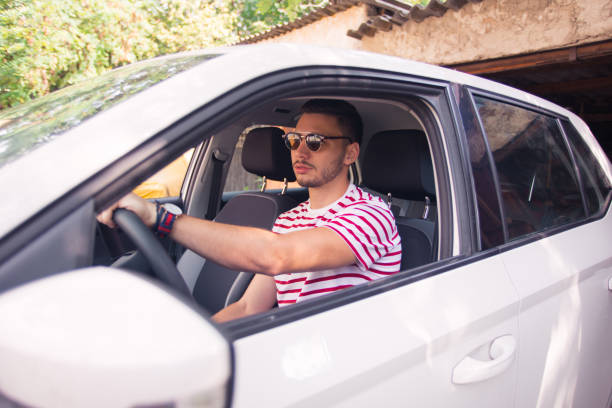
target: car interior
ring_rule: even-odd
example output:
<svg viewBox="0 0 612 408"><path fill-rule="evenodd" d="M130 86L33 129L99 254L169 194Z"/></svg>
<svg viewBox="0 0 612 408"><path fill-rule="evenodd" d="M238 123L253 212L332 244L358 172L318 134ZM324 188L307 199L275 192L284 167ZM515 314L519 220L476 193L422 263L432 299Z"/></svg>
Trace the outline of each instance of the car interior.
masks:
<svg viewBox="0 0 612 408"><path fill-rule="evenodd" d="M284 131L295 126L301 105L311 98L335 98L329 95L310 95L306 97L297 97L272 100L256 107L223 128L196 147L183 183L180 197L159 198L160 202L174 202L188 215L225 223L271 229L277 216L308 198L307 190L296 184L291 165L290 153L281 139ZM350 171L351 181L365 190L380 197L389 204L394 214L402 243L402 257L401 272L438 260L438 216L435 174L425 127L411 106L400 102L371 98L344 98L354 105L362 117L364 128L359 160ZM197 303L210 313L214 313L241 297L252 277L250 272L232 271L164 239L162 243L175 262L179 272ZM95 259L98 263L152 274L148 262L121 233L99 225Z"/></svg>

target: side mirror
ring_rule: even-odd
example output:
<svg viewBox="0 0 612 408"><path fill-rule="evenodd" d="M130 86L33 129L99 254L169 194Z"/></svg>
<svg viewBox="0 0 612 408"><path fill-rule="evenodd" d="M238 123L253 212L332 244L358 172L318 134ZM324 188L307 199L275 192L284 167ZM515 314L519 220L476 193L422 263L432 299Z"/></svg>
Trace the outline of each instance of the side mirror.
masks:
<svg viewBox="0 0 612 408"><path fill-rule="evenodd" d="M203 315L156 284L130 273L103 267L95 267L52 276L17 288L0 295L0 403L3 397L25 406L44 407L210 406L224 406L231 369L230 344Z"/></svg>

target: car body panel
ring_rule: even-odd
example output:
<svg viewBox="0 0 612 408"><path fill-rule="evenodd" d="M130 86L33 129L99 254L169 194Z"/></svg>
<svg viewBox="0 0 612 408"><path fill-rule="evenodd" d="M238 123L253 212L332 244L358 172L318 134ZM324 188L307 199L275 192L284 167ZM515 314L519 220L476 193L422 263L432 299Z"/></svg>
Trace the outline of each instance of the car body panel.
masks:
<svg viewBox="0 0 612 408"><path fill-rule="evenodd" d="M310 406L368 407L374 404L385 406L404 406L411 402L418 406L442 407L453 401L453 406L462 407L486 406L513 407L516 363L497 377L473 384L457 385L451 382L454 367L465 357L486 346L495 338L506 335L518 336L518 298L501 262L494 256L454 270L282 326L234 341L236 360L234 407L275 406L305 407Z"/></svg>
<svg viewBox="0 0 612 408"><path fill-rule="evenodd" d="M521 297L519 359L519 376L517 392L517 407L530 406L536 407L565 406L604 407L609 396L609 391L612 386L612 355L608 352L612 335L612 295L607 286L612 276L612 255L609 244L612 240L612 216L609 212L603 219L585 224L571 229L504 252L501 257Z"/></svg>

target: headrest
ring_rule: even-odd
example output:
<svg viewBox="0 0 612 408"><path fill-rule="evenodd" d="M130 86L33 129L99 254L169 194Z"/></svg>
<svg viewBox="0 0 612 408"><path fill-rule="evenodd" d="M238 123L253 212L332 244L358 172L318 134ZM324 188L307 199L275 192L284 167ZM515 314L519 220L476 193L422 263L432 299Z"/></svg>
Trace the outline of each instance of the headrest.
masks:
<svg viewBox="0 0 612 408"><path fill-rule="evenodd" d="M433 170L428 144L424 132L417 130L394 130L380 132L371 137L365 152L362 169L363 177L363 184L367 187L382 193L390 193L395 198L423 201L425 196L435 199L435 186Z"/></svg>
<svg viewBox="0 0 612 408"><path fill-rule="evenodd" d="M282 139L283 132L282 129L275 127L264 127L260 128L255 128L248 132L245 139L242 152L242 164L246 171L253 173L259 176L264 176L269 179L282 181L285 177L290 182L296 180L292 167L290 151L286 147Z"/></svg>

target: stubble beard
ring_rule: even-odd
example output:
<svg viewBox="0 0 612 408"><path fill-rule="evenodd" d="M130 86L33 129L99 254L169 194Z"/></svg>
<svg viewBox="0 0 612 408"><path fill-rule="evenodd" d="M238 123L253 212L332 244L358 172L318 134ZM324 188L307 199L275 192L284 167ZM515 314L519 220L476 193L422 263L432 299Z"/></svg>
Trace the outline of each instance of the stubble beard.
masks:
<svg viewBox="0 0 612 408"><path fill-rule="evenodd" d="M320 187L328 183L339 175L343 169L343 156L341 156L329 165L322 169L320 176L310 180L298 177L296 177L298 184L303 187L312 188Z"/></svg>

